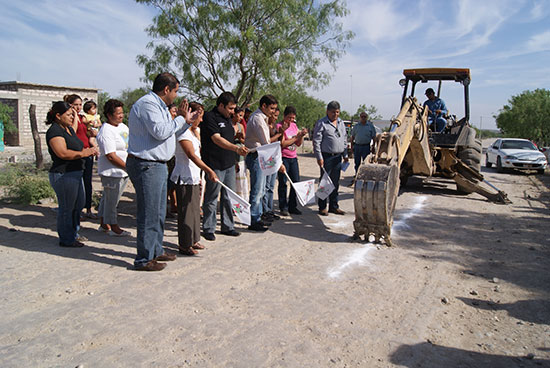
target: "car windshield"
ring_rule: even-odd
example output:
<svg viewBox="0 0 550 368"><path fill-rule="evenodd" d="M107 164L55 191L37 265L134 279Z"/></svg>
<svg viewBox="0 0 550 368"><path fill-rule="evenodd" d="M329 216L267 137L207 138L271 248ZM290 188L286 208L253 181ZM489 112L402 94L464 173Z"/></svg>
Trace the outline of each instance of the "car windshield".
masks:
<svg viewBox="0 0 550 368"><path fill-rule="evenodd" d="M532 143L528 141L518 140L510 140L506 141L503 141L502 146L501 144L501 149L512 149L531 150L536 150L536 148Z"/></svg>

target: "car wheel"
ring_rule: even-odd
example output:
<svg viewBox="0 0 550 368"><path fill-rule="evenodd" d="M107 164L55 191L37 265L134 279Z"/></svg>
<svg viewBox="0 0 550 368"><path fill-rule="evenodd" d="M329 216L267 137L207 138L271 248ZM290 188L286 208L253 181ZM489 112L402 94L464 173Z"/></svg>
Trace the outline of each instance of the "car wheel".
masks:
<svg viewBox="0 0 550 368"><path fill-rule="evenodd" d="M486 155L486 158L485 165L487 168L491 168L492 167L492 163L489 161L489 157L487 153Z"/></svg>
<svg viewBox="0 0 550 368"><path fill-rule="evenodd" d="M498 157L497 158L496 166L497 168L497 172L501 173L504 172L504 169L503 169L500 156Z"/></svg>

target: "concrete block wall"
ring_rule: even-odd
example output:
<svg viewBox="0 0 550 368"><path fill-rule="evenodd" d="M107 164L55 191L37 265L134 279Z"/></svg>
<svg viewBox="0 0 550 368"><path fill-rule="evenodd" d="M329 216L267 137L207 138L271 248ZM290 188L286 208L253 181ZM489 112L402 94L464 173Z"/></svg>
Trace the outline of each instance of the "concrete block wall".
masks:
<svg viewBox="0 0 550 368"><path fill-rule="evenodd" d="M45 123L47 113L54 102L63 100L63 97L68 94L77 94L84 100L91 99L97 102L97 89L53 86L18 82L0 82L0 99L9 97L11 99L16 98L17 102L17 110L15 122L18 128L17 139L13 139L7 144L28 147L33 147L34 143L31 130L29 109L31 104L36 105L36 114L38 129L42 140L42 144L45 145L45 133L49 127Z"/></svg>

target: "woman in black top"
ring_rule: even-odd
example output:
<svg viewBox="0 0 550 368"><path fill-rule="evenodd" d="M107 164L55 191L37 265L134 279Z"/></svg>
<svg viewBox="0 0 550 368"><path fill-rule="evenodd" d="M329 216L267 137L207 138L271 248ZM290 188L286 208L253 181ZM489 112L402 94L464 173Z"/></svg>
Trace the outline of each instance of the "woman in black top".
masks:
<svg viewBox="0 0 550 368"><path fill-rule="evenodd" d="M83 158L97 154L97 149L93 147L83 148L83 143L77 136L72 127L74 111L68 103L61 101L54 103L48 114L46 124L52 124L46 134L48 150L52 158L53 163L49 173L49 180L56 194L58 202L57 225L60 246L69 247L81 247L85 245L76 239L80 223L80 212L84 205L84 190L82 178L83 168Z"/></svg>

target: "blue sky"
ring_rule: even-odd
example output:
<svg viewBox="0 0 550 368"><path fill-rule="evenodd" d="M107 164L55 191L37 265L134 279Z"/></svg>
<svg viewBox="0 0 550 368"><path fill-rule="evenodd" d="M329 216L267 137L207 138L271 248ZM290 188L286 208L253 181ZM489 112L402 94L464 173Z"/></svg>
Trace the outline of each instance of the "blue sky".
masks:
<svg viewBox="0 0 550 368"><path fill-rule="evenodd" d="M550 0L480 0L449 1L347 0L350 13L343 21L346 29L354 30L356 36L347 52L340 61L329 86L309 93L325 101L338 99L345 110L354 112L360 104L375 105L386 120L398 113L401 91L398 81L404 68L425 67L466 67L471 69L471 122L478 127L483 120L483 128L496 128L492 116L514 95L537 88L550 88ZM123 89L141 87L142 69L135 63L136 55L147 52L145 47L149 39L144 30L151 22L156 10L130 0L69 1L65 0L20 1L0 0L0 81L16 80L37 83L100 88L115 96ZM458 85L443 85L442 96L451 111L462 116L463 108Z"/></svg>

